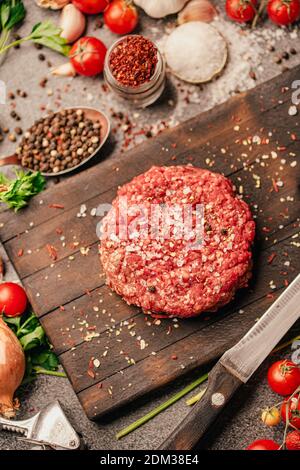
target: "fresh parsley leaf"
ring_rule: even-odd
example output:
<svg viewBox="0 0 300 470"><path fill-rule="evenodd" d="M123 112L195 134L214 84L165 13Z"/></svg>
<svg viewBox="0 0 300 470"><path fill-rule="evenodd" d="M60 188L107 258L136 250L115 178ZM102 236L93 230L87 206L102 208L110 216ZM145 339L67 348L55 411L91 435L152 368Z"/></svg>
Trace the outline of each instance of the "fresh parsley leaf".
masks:
<svg viewBox="0 0 300 470"><path fill-rule="evenodd" d="M16 180L10 180L6 178L3 174L0 174L0 202L3 202L7 204L9 208L12 208L16 211L24 207L28 204L29 199L43 190L46 182L44 177L42 176L40 172L30 172L26 173L23 171L16 171Z"/></svg>
<svg viewBox="0 0 300 470"><path fill-rule="evenodd" d="M19 339L24 351L29 351L30 349L34 349L34 348L43 344L43 340L45 335L43 328L41 326L37 326L32 332L26 334Z"/></svg>
<svg viewBox="0 0 300 470"><path fill-rule="evenodd" d="M59 27L55 25L50 21L39 23L34 26L31 33L30 38L33 42L43 45L56 51L66 56L68 56L70 50L70 46L68 46L66 40L60 36L62 31Z"/></svg>
<svg viewBox="0 0 300 470"><path fill-rule="evenodd" d="M8 184L9 180L3 173L0 173L0 186L3 186ZM1 193L1 189L0 191Z"/></svg>
<svg viewBox="0 0 300 470"><path fill-rule="evenodd" d="M51 351L41 351L43 352L36 351L31 355L32 363L35 366L39 366L47 370L56 370L59 365L58 359L57 358L55 354Z"/></svg>
<svg viewBox="0 0 300 470"><path fill-rule="evenodd" d="M12 6L13 2L11 1L6 2L11 5L10 7L10 11L9 20L6 22L5 27L6 30L10 30L19 23L25 18L26 12L23 2L21 0L17 0L19 1L16 1L14 6Z"/></svg>
<svg viewBox="0 0 300 470"><path fill-rule="evenodd" d="M5 2L1 5L0 6L0 13L1 29L3 30L5 27L7 22L8 22L10 15L10 6L6 3Z"/></svg>
<svg viewBox="0 0 300 470"><path fill-rule="evenodd" d="M49 37L53 36L60 35L61 31L61 28L54 24L50 21L49 20L47 21L38 23L34 25L31 33L31 38L36 38L48 36Z"/></svg>
<svg viewBox="0 0 300 470"><path fill-rule="evenodd" d="M4 320L17 336L24 351L26 359L26 371L23 380L23 384L29 382L35 378L37 374L41 373L46 374L48 371L51 375L66 376L63 372L58 372L59 364L58 359L52 350L52 348L38 319L34 313L28 312L19 317L7 317L3 316Z"/></svg>
<svg viewBox="0 0 300 470"><path fill-rule="evenodd" d="M18 333L17 332L20 326L21 321L21 317L6 317L5 320L6 322L14 332L14 333Z"/></svg>
<svg viewBox="0 0 300 470"><path fill-rule="evenodd" d="M0 21L2 30L10 31L12 28L23 20L26 14L26 11L23 2L20 0L4 0L0 5Z"/></svg>

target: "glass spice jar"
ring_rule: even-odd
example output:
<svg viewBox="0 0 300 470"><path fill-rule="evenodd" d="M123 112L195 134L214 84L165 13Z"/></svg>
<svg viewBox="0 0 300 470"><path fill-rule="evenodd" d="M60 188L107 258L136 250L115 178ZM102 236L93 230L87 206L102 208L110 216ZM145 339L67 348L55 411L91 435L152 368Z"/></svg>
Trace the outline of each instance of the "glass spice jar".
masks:
<svg viewBox="0 0 300 470"><path fill-rule="evenodd" d="M154 103L160 96L164 90L166 73L164 60L160 52L153 42L141 35L129 35L119 39L111 46L106 55L104 70L104 77L106 82L109 87L117 96L126 100L137 107L144 108Z"/></svg>

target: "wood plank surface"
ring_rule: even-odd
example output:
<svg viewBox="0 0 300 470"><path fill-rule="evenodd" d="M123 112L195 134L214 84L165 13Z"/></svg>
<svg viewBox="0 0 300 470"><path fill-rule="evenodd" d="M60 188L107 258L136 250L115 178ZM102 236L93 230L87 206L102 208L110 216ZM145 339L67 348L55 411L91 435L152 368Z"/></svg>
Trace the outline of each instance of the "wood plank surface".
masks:
<svg viewBox="0 0 300 470"><path fill-rule="evenodd" d="M300 263L299 215L300 211L297 159L300 139L299 116L290 117L288 111L291 105L291 83L299 77L300 66L249 92L235 98L164 133L123 155L113 155L99 164L48 189L32 200L30 206L17 215L7 211L1 214L0 238L25 287L32 305L57 353L88 416L92 419L96 419L157 389L196 368L200 368L215 360L229 347L239 340L282 290L298 274ZM251 207L257 224L257 235L254 250L253 278L248 289L243 289L230 304L213 314L205 314L196 319L183 321L154 319L141 313L139 309L128 305L107 287L99 261L96 228L99 218L91 216L91 210L102 203L111 203L119 186L154 165L189 164L224 173L232 180L238 192ZM86 206L86 217L78 217L82 203ZM55 249L55 259L49 255L49 245ZM50 206L55 203L64 205L60 210ZM93 366L93 359L99 359L100 367Z"/></svg>

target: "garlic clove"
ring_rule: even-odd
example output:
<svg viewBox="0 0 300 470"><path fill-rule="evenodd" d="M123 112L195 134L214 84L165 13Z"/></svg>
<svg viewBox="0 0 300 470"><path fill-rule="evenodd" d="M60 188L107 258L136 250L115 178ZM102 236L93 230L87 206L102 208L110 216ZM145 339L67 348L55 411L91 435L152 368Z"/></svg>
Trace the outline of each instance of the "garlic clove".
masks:
<svg viewBox="0 0 300 470"><path fill-rule="evenodd" d="M62 30L61 36L69 43L75 42L78 38L82 36L86 26L86 19L83 13L72 4L68 4L62 10L59 23Z"/></svg>
<svg viewBox="0 0 300 470"><path fill-rule="evenodd" d="M35 0L38 6L42 8L48 8L53 10L57 10L61 9L71 1L72 0Z"/></svg>
<svg viewBox="0 0 300 470"><path fill-rule="evenodd" d="M200 21L210 23L214 18L218 14L216 9L209 0L191 0L178 15L178 24L183 24L192 21Z"/></svg>
<svg viewBox="0 0 300 470"><path fill-rule="evenodd" d="M76 76L76 72L74 68L71 63L72 62L67 62L58 66L51 70L51 74L55 76L62 77L72 77Z"/></svg>

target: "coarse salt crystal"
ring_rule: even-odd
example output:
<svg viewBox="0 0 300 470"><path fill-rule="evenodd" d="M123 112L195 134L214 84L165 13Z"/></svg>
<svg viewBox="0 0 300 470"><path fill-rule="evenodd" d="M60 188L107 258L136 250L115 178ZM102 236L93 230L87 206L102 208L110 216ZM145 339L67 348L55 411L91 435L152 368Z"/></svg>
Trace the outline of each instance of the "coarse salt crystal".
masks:
<svg viewBox="0 0 300 470"><path fill-rule="evenodd" d="M100 363L99 359L94 359L93 363L94 367L99 368L100 367Z"/></svg>
<svg viewBox="0 0 300 470"><path fill-rule="evenodd" d="M298 111L296 106L295 105L291 105L289 108L288 113L290 116L294 116L297 115Z"/></svg>
<svg viewBox="0 0 300 470"><path fill-rule="evenodd" d="M97 210L97 208L92 208L90 214L92 216L96 216Z"/></svg>

